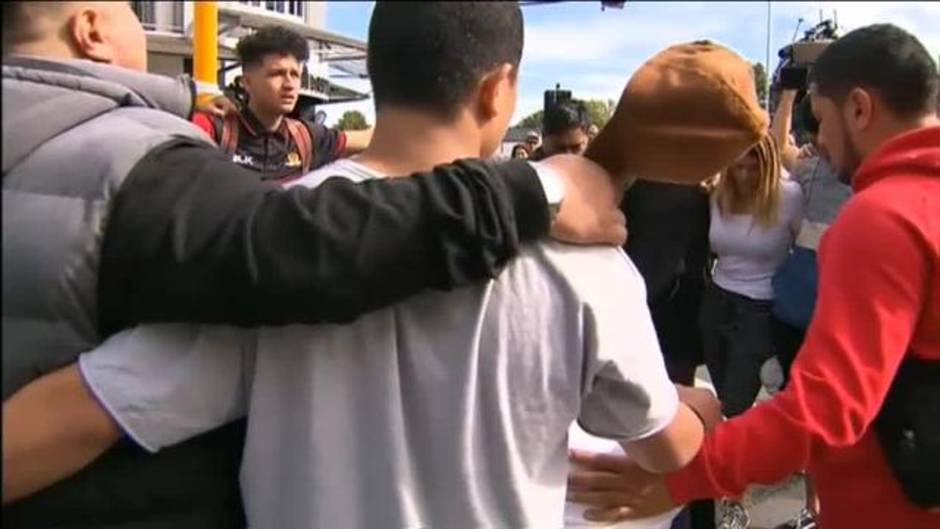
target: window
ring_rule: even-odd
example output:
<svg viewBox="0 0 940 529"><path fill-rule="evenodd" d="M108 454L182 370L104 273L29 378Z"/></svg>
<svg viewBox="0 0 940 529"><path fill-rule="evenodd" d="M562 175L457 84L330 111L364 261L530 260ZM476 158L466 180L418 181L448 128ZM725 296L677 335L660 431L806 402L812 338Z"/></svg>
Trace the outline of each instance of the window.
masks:
<svg viewBox="0 0 940 529"><path fill-rule="evenodd" d="M305 2L301 1L295 1L293 0L289 2L289 14L302 18L304 18L305 14Z"/></svg>
<svg viewBox="0 0 940 529"><path fill-rule="evenodd" d="M303 19L305 15L305 2L294 0L267 0L263 1L255 0L240 0L240 3L257 7L261 7L269 11L294 16Z"/></svg>
<svg viewBox="0 0 940 529"><path fill-rule="evenodd" d="M182 2L132 1L131 6L145 30L154 31L160 31L181 33L183 30L183 18L184 18Z"/></svg>
<svg viewBox="0 0 940 529"><path fill-rule="evenodd" d="M131 4L133 10L144 27L146 29L152 29L152 27L156 21L155 6L153 1L133 1Z"/></svg>

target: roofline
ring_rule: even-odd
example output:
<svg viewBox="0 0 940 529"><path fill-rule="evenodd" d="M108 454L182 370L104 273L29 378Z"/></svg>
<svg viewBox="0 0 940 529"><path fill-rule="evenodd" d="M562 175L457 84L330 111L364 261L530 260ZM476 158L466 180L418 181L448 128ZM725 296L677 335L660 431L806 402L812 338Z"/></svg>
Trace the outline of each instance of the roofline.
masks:
<svg viewBox="0 0 940 529"><path fill-rule="evenodd" d="M310 40L339 45L363 52L367 50L366 42L339 34L312 27L295 17L272 12L261 8L249 5L224 2L219 2L219 13L237 18L240 26L254 28L258 28L276 23L285 26Z"/></svg>

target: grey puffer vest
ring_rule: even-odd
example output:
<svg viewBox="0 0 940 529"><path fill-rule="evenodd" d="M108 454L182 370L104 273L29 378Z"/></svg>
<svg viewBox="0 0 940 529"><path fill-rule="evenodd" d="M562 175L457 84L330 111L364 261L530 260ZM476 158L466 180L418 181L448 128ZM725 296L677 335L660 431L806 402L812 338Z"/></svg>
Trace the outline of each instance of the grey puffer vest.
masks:
<svg viewBox="0 0 940 529"><path fill-rule="evenodd" d="M51 61L22 57L4 57L2 70L3 262L3 364L2 387L4 400L35 378L75 361L78 355L100 344L96 295L100 254L111 201L134 166L151 150L179 136L209 143L208 138L186 120L191 109L192 91L186 78L172 79L84 61ZM236 487L240 438L214 433L151 456L129 443L117 447L76 476L30 498L3 509L3 524L22 527L173 528L230 527L240 525L242 515Z"/></svg>

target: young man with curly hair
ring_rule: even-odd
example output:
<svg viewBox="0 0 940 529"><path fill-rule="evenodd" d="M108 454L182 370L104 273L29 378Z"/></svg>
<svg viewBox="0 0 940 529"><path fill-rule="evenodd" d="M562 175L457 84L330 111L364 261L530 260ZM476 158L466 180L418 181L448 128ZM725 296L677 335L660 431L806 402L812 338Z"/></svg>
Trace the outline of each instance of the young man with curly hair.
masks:
<svg viewBox="0 0 940 529"><path fill-rule="evenodd" d="M292 179L346 155L360 151L367 146L371 137L371 130L344 132L305 120L288 117L298 103L303 65L309 58L308 43L303 37L287 28L276 26L266 26L240 40L237 46L237 53L242 64L241 86L247 95L247 104L224 117L204 112L195 113L193 122L208 133L213 139L236 163L259 173L262 179L280 181Z"/></svg>

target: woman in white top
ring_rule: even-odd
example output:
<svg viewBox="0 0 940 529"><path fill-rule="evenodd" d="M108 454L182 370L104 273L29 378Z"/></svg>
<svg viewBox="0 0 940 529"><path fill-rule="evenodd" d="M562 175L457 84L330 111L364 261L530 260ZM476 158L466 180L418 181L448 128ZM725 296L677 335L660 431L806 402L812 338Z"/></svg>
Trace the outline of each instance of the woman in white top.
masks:
<svg viewBox="0 0 940 529"><path fill-rule="evenodd" d="M782 178L779 158L773 139L767 137L729 167L721 176L712 198L709 238L712 252L718 256L712 279L706 291L700 315L705 360L726 416L732 417L744 412L752 405L761 387L760 372L761 364L773 355L771 307L773 302L772 277L787 256L800 226L803 202L799 185Z"/></svg>

